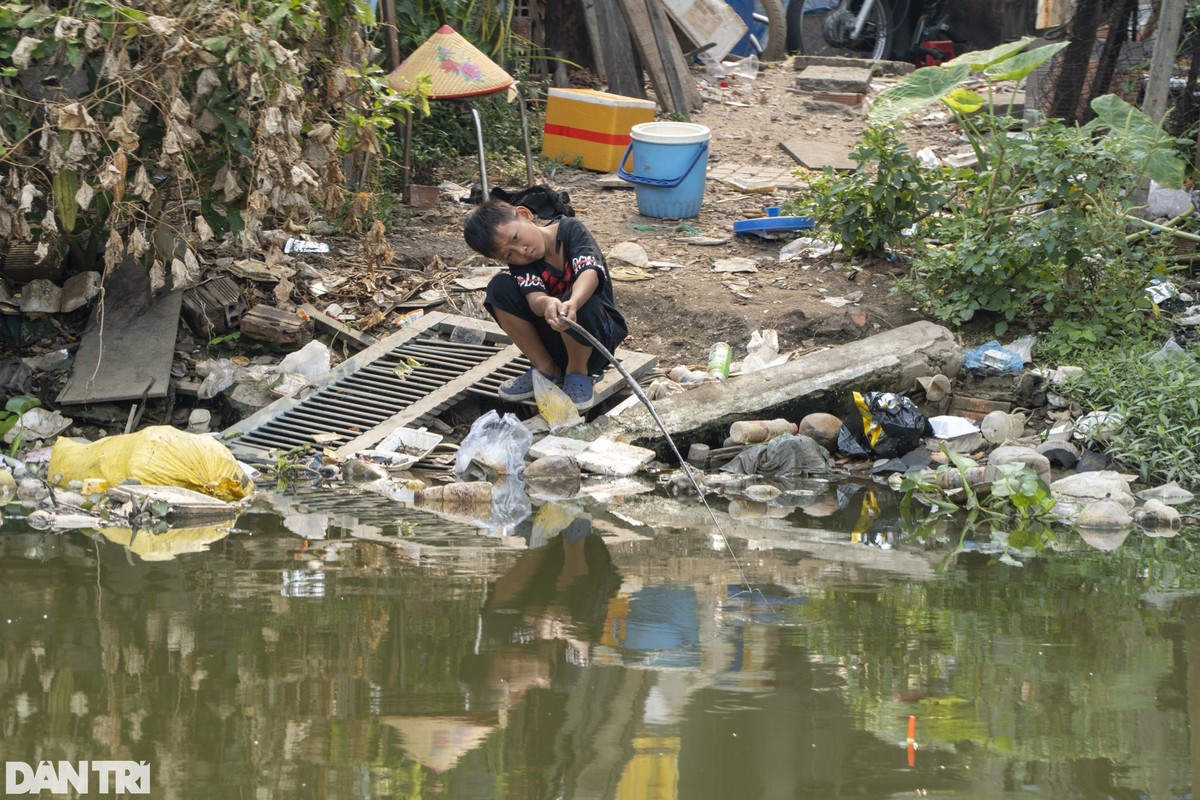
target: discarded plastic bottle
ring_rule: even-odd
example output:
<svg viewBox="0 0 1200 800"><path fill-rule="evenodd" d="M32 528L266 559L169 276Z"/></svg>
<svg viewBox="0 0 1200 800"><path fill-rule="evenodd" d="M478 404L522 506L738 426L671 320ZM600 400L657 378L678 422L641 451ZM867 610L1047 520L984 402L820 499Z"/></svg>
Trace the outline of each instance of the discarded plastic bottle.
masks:
<svg viewBox="0 0 1200 800"><path fill-rule="evenodd" d="M729 376L730 367L732 356L732 349L728 343L720 341L713 345L710 351L707 367L708 374L722 381L726 380Z"/></svg>
<svg viewBox="0 0 1200 800"><path fill-rule="evenodd" d="M706 380L711 380L712 378L707 372L699 370L693 370L685 366L678 366L671 370L668 375L669 378L677 383L686 384L700 382Z"/></svg>
<svg viewBox="0 0 1200 800"><path fill-rule="evenodd" d="M739 444L764 442L779 435L786 434L796 434L798 430L798 425L785 419L778 418L771 420L736 421L732 424L730 430L730 439Z"/></svg>

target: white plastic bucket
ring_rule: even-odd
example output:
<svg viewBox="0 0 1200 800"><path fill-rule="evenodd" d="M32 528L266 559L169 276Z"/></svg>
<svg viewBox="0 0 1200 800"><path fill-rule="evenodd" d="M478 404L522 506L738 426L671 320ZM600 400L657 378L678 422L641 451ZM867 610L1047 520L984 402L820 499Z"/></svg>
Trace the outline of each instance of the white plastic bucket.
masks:
<svg viewBox="0 0 1200 800"><path fill-rule="evenodd" d="M634 125L631 130L631 140L617 173L621 178L634 184L638 211L648 217L680 219L697 216L701 207L705 185L710 130L703 125L681 122L653 122ZM627 171L625 167L632 157L632 167Z"/></svg>

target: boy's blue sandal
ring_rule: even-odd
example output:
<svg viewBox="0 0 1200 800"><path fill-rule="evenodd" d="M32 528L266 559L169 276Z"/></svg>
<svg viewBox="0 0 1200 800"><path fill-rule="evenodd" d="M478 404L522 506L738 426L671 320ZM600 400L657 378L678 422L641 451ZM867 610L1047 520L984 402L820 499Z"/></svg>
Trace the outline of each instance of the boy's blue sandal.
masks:
<svg viewBox="0 0 1200 800"><path fill-rule="evenodd" d="M533 398L535 393L534 388L533 375L535 368L531 368L524 373L500 384L497 391L500 398L507 402L521 402ZM555 383L561 385L563 378L545 376Z"/></svg>
<svg viewBox="0 0 1200 800"><path fill-rule="evenodd" d="M590 375L578 374L567 374L563 380L563 391L572 401L579 411L590 409L594 403L593 379Z"/></svg>

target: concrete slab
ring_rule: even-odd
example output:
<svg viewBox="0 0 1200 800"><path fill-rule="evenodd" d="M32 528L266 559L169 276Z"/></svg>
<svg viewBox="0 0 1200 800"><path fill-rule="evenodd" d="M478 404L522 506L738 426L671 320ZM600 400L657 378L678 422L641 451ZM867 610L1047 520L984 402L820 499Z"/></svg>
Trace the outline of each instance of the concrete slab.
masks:
<svg viewBox="0 0 1200 800"><path fill-rule="evenodd" d="M590 444L588 441L550 435L533 443L529 450L529 456L533 459L554 456L568 456L575 457Z"/></svg>
<svg viewBox="0 0 1200 800"><path fill-rule="evenodd" d="M798 73L796 85L800 91L821 91L866 94L869 90L873 71L870 67L846 66L811 66Z"/></svg>
<svg viewBox="0 0 1200 800"><path fill-rule="evenodd" d="M817 170L829 166L837 170L852 170L856 168L856 164L848 158L854 144L818 138L802 137L795 137L784 142L780 143L780 147L798 163L807 168Z"/></svg>
<svg viewBox="0 0 1200 800"><path fill-rule="evenodd" d="M630 477L655 457L655 451L607 438L602 438L592 442L575 456L581 468L589 472L612 477Z"/></svg>
<svg viewBox="0 0 1200 800"><path fill-rule="evenodd" d="M799 357L782 365L734 377L722 383L705 383L687 392L658 399L653 403L669 434L684 440L708 431L714 439L722 438L732 422L752 418L798 418L811 411L843 412L844 398L851 391L884 390L902 392L914 386L918 377L940 373L953 378L961 368L962 352L949 329L924 320L858 341ZM662 433L644 406L637 406L618 417L599 420L607 432L620 434L623 439L644 444L662 442Z"/></svg>
<svg viewBox="0 0 1200 800"><path fill-rule="evenodd" d="M728 162L722 162L709 168L707 175L708 180L724 183L737 182L770 184L781 191L794 191L803 188L803 183L790 166L747 165Z"/></svg>
<svg viewBox="0 0 1200 800"><path fill-rule="evenodd" d="M105 280L105 300L93 306L92 316L73 363L71 376L55 402L62 406L138 400L142 398L159 399L167 395L182 302L182 291L176 290L156 296L152 294L148 272L141 264L127 257Z"/></svg>

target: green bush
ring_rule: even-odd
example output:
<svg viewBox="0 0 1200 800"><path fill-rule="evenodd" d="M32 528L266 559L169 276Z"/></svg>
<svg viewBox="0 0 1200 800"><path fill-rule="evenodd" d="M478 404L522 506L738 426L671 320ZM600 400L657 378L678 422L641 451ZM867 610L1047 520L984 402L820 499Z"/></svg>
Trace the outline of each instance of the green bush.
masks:
<svg viewBox="0 0 1200 800"><path fill-rule="evenodd" d="M944 202L940 174L924 168L897 137L892 126L869 126L849 156L858 166L848 175L839 175L829 168L809 183L809 190L788 206L789 210L810 215L849 253L881 256L912 241L906 231L933 212Z"/></svg>
<svg viewBox="0 0 1200 800"><path fill-rule="evenodd" d="M919 253L901 286L932 316L957 326L985 313L999 336L1015 321L1049 332L1049 340L1072 346L1146 335L1151 303L1142 290L1151 278L1166 276L1158 239L1126 236L1124 193L1141 178L1119 142L1111 137L1095 138L1089 131L1048 120L1015 141L1005 136L1005 120L998 118L981 143L987 170L958 172L954 179L959 212L939 218L933 234L941 243Z"/></svg>
<svg viewBox="0 0 1200 800"><path fill-rule="evenodd" d="M1156 361L1150 360L1157 348L1143 347L1131 350L1121 349L1098 353L1078 365L1084 367L1083 375L1055 390L1080 405L1084 412L1102 410L1116 412L1124 417L1122 424L1092 443L1106 450L1119 468L1136 472L1143 482L1174 481L1194 489L1200 486L1200 365L1191 351Z"/></svg>

